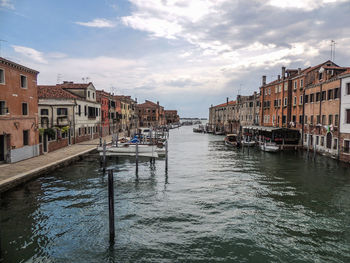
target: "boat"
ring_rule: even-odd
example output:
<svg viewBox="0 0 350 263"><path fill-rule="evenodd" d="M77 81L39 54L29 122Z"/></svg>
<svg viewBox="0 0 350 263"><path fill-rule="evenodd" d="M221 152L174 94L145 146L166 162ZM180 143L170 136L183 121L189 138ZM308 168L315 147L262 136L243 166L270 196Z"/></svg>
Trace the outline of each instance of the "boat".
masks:
<svg viewBox="0 0 350 263"><path fill-rule="evenodd" d="M250 147L255 146L256 142L253 140L250 141L246 140L242 140L241 142L242 146L246 147Z"/></svg>
<svg viewBox="0 0 350 263"><path fill-rule="evenodd" d="M278 145L276 143L272 142L265 142L261 144L260 143L260 148L262 151L269 152L278 152L280 150Z"/></svg>
<svg viewBox="0 0 350 263"><path fill-rule="evenodd" d="M225 145L232 147L240 147L240 143L238 139L238 136L235 134L227 134L225 138L224 137Z"/></svg>

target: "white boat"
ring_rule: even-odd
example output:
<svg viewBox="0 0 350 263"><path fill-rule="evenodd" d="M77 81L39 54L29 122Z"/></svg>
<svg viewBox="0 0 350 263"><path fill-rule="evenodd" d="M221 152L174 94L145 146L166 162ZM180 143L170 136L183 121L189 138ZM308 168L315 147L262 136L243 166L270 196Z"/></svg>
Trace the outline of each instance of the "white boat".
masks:
<svg viewBox="0 0 350 263"><path fill-rule="evenodd" d="M269 152L278 152L280 150L278 145L276 143L270 142L265 142L261 144L260 143L260 148L262 151Z"/></svg>
<svg viewBox="0 0 350 263"><path fill-rule="evenodd" d="M256 142L254 141L250 141L242 140L241 143L244 147L250 147L255 146Z"/></svg>

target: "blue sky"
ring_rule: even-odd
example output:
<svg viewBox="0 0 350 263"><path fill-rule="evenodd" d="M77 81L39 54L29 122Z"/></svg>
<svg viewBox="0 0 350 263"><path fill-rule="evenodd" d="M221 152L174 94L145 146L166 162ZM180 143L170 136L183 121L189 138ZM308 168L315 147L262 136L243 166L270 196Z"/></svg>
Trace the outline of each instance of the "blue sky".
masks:
<svg viewBox="0 0 350 263"><path fill-rule="evenodd" d="M350 0L243 0L131 0L127 1L99 0L50 1L44 0L0 0L0 39L7 41L1 43L1 56L41 71L38 78L38 84L54 84L58 81L69 80L80 82L87 77L94 83L96 88L137 97L139 102L148 99L159 102L168 109L177 109L182 117L207 117L209 105L223 103L228 96L232 100L238 93L248 95L258 90L262 75L267 75L268 81L277 77L283 65L292 68L302 68L320 63L330 58L330 42L333 38L336 42L336 63L342 66L350 66L350 32L348 24L350 9Z"/></svg>

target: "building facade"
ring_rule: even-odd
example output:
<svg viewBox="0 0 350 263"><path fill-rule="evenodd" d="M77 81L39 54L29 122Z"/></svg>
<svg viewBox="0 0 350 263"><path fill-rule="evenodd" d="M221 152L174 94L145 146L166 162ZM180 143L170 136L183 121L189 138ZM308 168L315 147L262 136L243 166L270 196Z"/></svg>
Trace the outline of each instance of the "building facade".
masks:
<svg viewBox="0 0 350 263"><path fill-rule="evenodd" d="M164 107L160 106L159 103L160 102L154 103L148 100L147 99L144 103L136 105L136 112L138 116L139 127L155 127L164 126L166 123L164 109Z"/></svg>
<svg viewBox="0 0 350 263"><path fill-rule="evenodd" d="M5 162L9 163L16 162L39 155L39 140L38 117L37 77L39 72L8 60L0 57L0 162Z"/></svg>
<svg viewBox="0 0 350 263"><path fill-rule="evenodd" d="M165 117L165 121L167 125L172 124L176 124L180 122L180 119L178 113L177 115L177 110L166 110L164 111Z"/></svg>

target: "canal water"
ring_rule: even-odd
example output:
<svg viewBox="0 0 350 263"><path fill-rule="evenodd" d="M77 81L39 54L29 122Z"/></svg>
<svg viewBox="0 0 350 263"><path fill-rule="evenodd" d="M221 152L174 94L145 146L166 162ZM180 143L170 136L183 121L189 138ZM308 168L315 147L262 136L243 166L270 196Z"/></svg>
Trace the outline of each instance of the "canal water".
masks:
<svg viewBox="0 0 350 263"><path fill-rule="evenodd" d="M116 240L114 246L109 246L108 224L107 177L100 171L97 155L93 154L73 165L55 171L1 196L0 206L1 220L1 243L4 262L350 262L350 169L334 160L319 156L314 160L301 153L264 153L257 150L244 151L229 149L224 145L222 136L192 133L192 127L183 127L170 131L169 154L169 172L165 174L165 160L157 160L154 167L147 160L140 163L138 180L135 175L135 165L131 159L109 159L108 167L114 170L115 187Z"/></svg>

